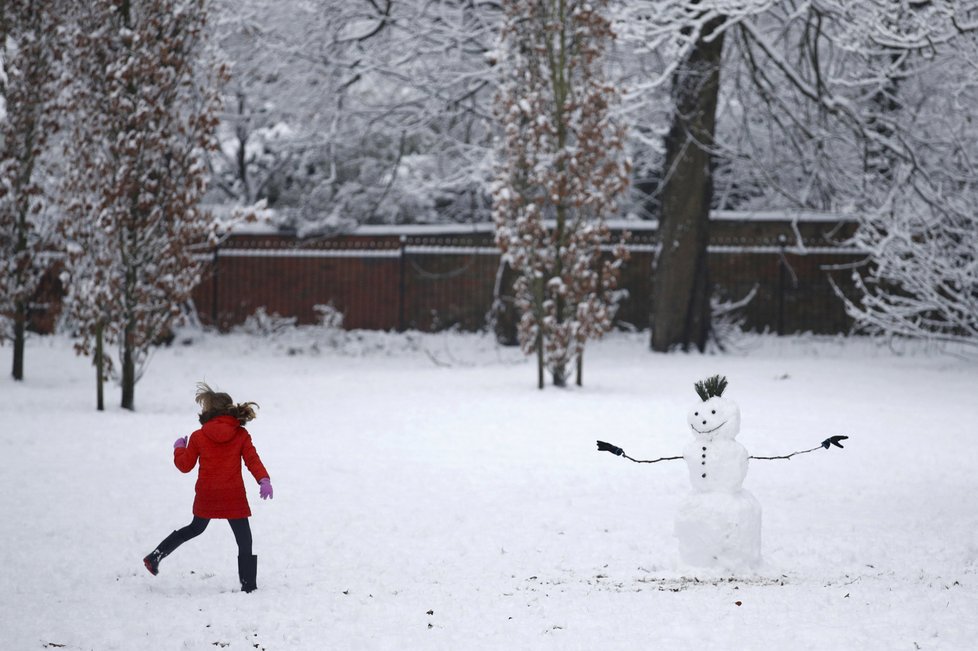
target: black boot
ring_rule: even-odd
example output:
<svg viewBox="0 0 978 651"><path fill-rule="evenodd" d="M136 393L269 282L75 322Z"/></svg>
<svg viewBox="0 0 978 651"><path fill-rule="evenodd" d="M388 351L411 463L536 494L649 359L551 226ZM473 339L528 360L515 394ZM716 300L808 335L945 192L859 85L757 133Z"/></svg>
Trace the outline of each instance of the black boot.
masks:
<svg viewBox="0 0 978 651"><path fill-rule="evenodd" d="M180 537L177 531L174 531L169 535L148 555L143 559L146 569L154 576L158 574L158 568L160 561L174 551L183 541Z"/></svg>
<svg viewBox="0 0 978 651"><path fill-rule="evenodd" d="M256 581L257 567L257 555L250 555L248 556L238 556L238 565L239 579L241 586L243 592L249 593L257 589Z"/></svg>

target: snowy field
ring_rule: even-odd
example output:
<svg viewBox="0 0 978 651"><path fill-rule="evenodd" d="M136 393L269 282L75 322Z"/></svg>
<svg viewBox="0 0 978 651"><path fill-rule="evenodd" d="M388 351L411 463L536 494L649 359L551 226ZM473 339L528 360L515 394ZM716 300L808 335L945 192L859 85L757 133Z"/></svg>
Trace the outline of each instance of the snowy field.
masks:
<svg viewBox="0 0 978 651"><path fill-rule="evenodd" d="M27 349L27 382L9 379L10 347L0 348L0 453L3 493L0 504L0 650L329 649L974 649L978 629L978 363L916 349L896 353L864 341L752 338L737 352L724 355L652 355L642 335L616 335L588 350L584 388L535 390L535 369L512 350L495 348L485 336L363 334L331 344L311 335L268 341L242 335L199 335L158 352L137 389L135 414L118 409L118 387L109 386L107 413L95 413L93 370L62 338L34 338ZM750 575L713 574L681 566L671 523L690 482L682 461L642 466L595 450L595 439L608 440L639 459L679 454L688 438L685 413L697 399L692 383L714 373L725 373L742 412L741 441L753 455L777 455L812 447L831 434L850 435L845 450L820 451L785 461L752 461L745 485L763 505L763 567ZM259 590L249 596L237 588L234 540L221 521L165 559L154 579L140 561L168 532L190 522L194 475L183 475L172 466L172 441L195 430L194 384L200 379L262 407L250 430L275 487L275 500L263 503L249 480Z"/></svg>

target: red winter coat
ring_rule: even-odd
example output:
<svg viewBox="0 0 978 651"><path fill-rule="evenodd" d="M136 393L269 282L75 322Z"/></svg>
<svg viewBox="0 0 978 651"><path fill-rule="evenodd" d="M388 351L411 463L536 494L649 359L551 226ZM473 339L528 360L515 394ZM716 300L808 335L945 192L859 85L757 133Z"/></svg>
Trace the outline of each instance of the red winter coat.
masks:
<svg viewBox="0 0 978 651"><path fill-rule="evenodd" d="M233 416L223 415L211 419L191 435L187 447L174 449L174 463L181 472L189 473L200 459L200 465L193 510L195 516L211 519L237 519L251 516L241 472L241 462L242 458L256 481L269 477L246 429Z"/></svg>

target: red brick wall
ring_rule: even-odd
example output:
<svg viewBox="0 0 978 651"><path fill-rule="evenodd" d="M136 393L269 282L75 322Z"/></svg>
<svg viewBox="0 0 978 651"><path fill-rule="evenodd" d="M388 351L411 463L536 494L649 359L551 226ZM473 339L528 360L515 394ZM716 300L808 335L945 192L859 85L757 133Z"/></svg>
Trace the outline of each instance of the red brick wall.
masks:
<svg viewBox="0 0 978 651"><path fill-rule="evenodd" d="M402 229L402 233L350 236L302 240L286 235L236 235L223 244L204 266L203 280L192 295L202 322L225 330L243 321L262 306L270 313L297 317L300 323L315 323L314 305L331 303L343 313L346 328L437 330L453 326L472 331L484 327L492 301L499 260L489 231L460 226L470 232L446 232L445 227ZM756 298L742 310L746 327L756 330L829 333L847 332L851 324L829 282L829 272L845 290L851 291L850 271L828 271L825 267L862 260L863 255L838 249L830 240L851 232L851 222L830 222L738 221L727 219L713 222L709 260L711 279L719 296L737 301L758 286ZM622 269L621 287L629 291L618 312L619 321L641 329L649 326L654 230L634 230L630 236L631 258ZM51 332L59 307L60 288L53 273L31 315L34 330ZM804 255L792 250L798 239L818 252Z"/></svg>
<svg viewBox="0 0 978 651"><path fill-rule="evenodd" d="M300 323L314 323L313 305L331 303L344 314L346 328L435 330L456 326L469 331L484 327L491 306L499 259L488 233L450 234L423 235L346 236L305 242L286 236L241 236L231 239L218 253L215 279L210 273L194 295L203 322L225 328L242 321L262 305L269 312L298 317ZM823 224L801 224L795 233L787 222L744 223L724 221L716 225L711 242L710 275L719 295L733 301L744 297L757 285L756 298L742 311L747 327L757 330L830 333L846 331L851 324L832 289L824 266L861 259L859 254L826 253L832 246L822 232L829 228ZM631 233L632 255L622 270L621 286L629 292L619 310L619 320L643 329L649 324L654 232ZM823 252L802 255L781 247L796 242L799 235L806 246ZM835 273L836 280L849 287L848 273ZM778 239L789 233L791 240Z"/></svg>

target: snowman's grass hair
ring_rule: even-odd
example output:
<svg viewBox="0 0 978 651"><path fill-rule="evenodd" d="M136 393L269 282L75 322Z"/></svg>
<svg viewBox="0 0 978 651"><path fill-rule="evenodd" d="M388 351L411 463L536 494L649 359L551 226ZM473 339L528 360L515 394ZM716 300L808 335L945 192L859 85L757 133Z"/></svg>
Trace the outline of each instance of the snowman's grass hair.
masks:
<svg viewBox="0 0 978 651"><path fill-rule="evenodd" d="M694 385L696 391L699 396L704 402L713 397L720 397L727 386L727 379L723 376L715 375L707 379L699 382Z"/></svg>

